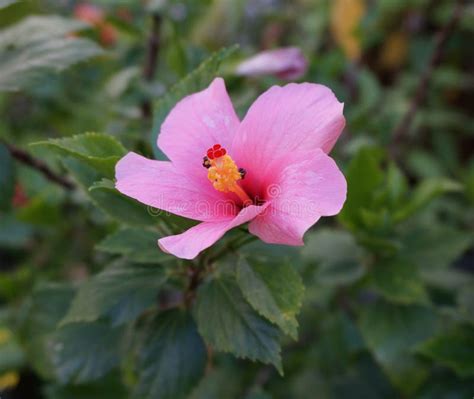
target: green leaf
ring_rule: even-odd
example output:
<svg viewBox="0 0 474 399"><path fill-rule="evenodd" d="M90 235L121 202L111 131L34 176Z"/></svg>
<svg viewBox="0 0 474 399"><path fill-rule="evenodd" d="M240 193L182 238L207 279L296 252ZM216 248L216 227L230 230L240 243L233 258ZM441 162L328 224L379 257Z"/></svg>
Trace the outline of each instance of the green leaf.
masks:
<svg viewBox="0 0 474 399"><path fill-rule="evenodd" d="M427 179L418 185L414 191L411 198L404 207L403 207L394 214L394 221L401 221L406 219L430 203L435 198L446 193L462 191L463 186L459 183L449 179L437 178L430 179Z"/></svg>
<svg viewBox="0 0 474 399"><path fill-rule="evenodd" d="M113 136L97 133L87 133L79 135L58 139L51 139L34 143L32 145L44 146L53 150L62 155L66 155L71 156L85 163L107 177L113 178L115 174L115 165L120 158L126 154L126 149Z"/></svg>
<svg viewBox="0 0 474 399"><path fill-rule="evenodd" d="M85 189L87 194L95 206L102 210L109 217L125 225L134 226L151 226L156 225L157 219L149 210L147 207L132 199L123 195L115 189L112 181L103 179L99 182L97 182L101 177L96 170L92 168L83 162L71 157L62 158L62 162L78 183Z"/></svg>
<svg viewBox="0 0 474 399"><path fill-rule="evenodd" d="M125 225L132 226L152 226L157 224L159 219L153 214L154 210L144 205L133 199L122 194L114 188L113 183L111 185L97 184L91 186L88 192L93 203L110 217L115 220Z"/></svg>
<svg viewBox="0 0 474 399"><path fill-rule="evenodd" d="M11 206L12 198L14 194L15 184L15 167L13 159L9 151L6 146L0 143L0 209L1 210L9 209Z"/></svg>
<svg viewBox="0 0 474 399"><path fill-rule="evenodd" d="M405 257L422 269L429 272L437 269L448 268L474 241L474 239L464 231L450 227L446 225L439 225L431 223L426 223L422 224L417 224L416 226L403 229L401 235L401 239L403 246L401 250Z"/></svg>
<svg viewBox="0 0 474 399"><path fill-rule="evenodd" d="M469 377L474 375L474 329L471 327L460 328L460 327L450 332L435 337L421 345L418 349L419 352L439 363L452 369L461 377Z"/></svg>
<svg viewBox="0 0 474 399"><path fill-rule="evenodd" d="M123 385L117 372L113 374L92 383L77 385L48 385L44 390L45 398L48 399L124 399L129 399L129 395L126 389Z"/></svg>
<svg viewBox="0 0 474 399"><path fill-rule="evenodd" d="M130 264L122 262L117 262L92 278L81 286L67 314L62 321L61 325L78 322L86 322L95 321L102 317L108 317L115 326L134 319L147 308L155 303L159 290L166 281L166 277L162 269L155 266Z"/></svg>
<svg viewBox="0 0 474 399"><path fill-rule="evenodd" d="M428 296L423 283L419 275L418 270L414 264L403 259L392 259L385 261L381 260L374 265L372 275L373 279L373 283L377 291L390 301L407 304L412 303L428 303Z"/></svg>
<svg viewBox="0 0 474 399"><path fill-rule="evenodd" d="M279 338L280 335L278 329L256 313L245 299L235 281L227 276L210 280L199 288L197 297L196 310L196 316L199 331L207 343L219 351L230 352L238 357L247 358L253 361L257 360L267 364L272 364L283 374L281 362Z"/></svg>
<svg viewBox="0 0 474 399"><path fill-rule="evenodd" d="M102 54L102 49L93 42L87 39L67 37L69 33L84 29L88 25L79 21L55 16L31 16L12 26L0 31L0 91L14 91L27 88L31 83L43 76L45 72L50 71L58 72L80 61Z"/></svg>
<svg viewBox="0 0 474 399"><path fill-rule="evenodd" d="M147 324L144 332L140 339L140 347L137 360L138 382L134 396L141 399L151 399L155 398L166 399L180 399L185 397L203 376L206 363L206 349L204 343L198 333L192 317L187 313L181 310L169 310L158 315Z"/></svg>
<svg viewBox="0 0 474 399"><path fill-rule="evenodd" d="M141 263L159 264L164 262L176 260L176 259L160 250L157 244L158 235L157 232L140 228L125 228L112 234L107 237L97 245L96 249L111 254L122 255L131 261Z"/></svg>
<svg viewBox="0 0 474 399"><path fill-rule="evenodd" d="M371 205L374 201L374 195L380 187L383 182L384 178L380 163L380 151L376 148L362 148L351 161L345 174L348 184L348 194L346 202L343 209L339 215L340 220L347 225L351 227L359 226L365 224L361 215L361 209L371 209Z"/></svg>
<svg viewBox="0 0 474 399"><path fill-rule="evenodd" d="M408 395L414 392L428 376L428 371L416 360L411 351L422 342L426 340L435 332L437 325L437 318L432 309L418 305L396 305L380 302L365 306L361 311L359 322L359 327L369 349L376 360L381 366L392 382L399 390Z"/></svg>
<svg viewBox="0 0 474 399"><path fill-rule="evenodd" d="M291 265L287 263L275 263L271 264L249 259L242 258L237 267L237 281L244 296L247 300L258 313L280 327L286 334L290 335L293 339L297 339L297 333L298 323L296 317L301 307L304 293L304 286L299 275Z"/></svg>
<svg viewBox="0 0 474 399"><path fill-rule="evenodd" d="M21 326L20 333L29 363L36 372L44 378L53 379L52 366L50 356L50 347L49 343L58 323L67 311L73 297L74 291L70 286L59 284L42 284L34 289L25 312L25 316Z"/></svg>
<svg viewBox="0 0 474 399"><path fill-rule="evenodd" d="M163 155L157 146L157 138L164 120L176 103L184 97L190 94L203 90L211 83L217 72L222 61L235 52L238 46L233 46L228 48L224 48L213 54L199 65L196 69L181 80L176 84L161 98L156 101L154 108L155 112L154 119L154 123L151 140L151 146L154 152L155 158L159 159L163 159Z"/></svg>
<svg viewBox="0 0 474 399"><path fill-rule="evenodd" d="M365 274L366 270L363 261L363 251L357 244L353 236L348 232L324 228L309 234L306 240L306 244L302 251L303 260L310 265L314 264L318 265L315 277L318 282L328 285L343 285L350 284L358 280Z"/></svg>
<svg viewBox="0 0 474 399"><path fill-rule="evenodd" d="M77 384L95 380L103 376L118 365L120 359L118 350L122 334L122 330L117 328L111 328L108 324L98 323L77 323L65 326L55 332L49 342L50 354L57 379L62 383L73 383Z"/></svg>

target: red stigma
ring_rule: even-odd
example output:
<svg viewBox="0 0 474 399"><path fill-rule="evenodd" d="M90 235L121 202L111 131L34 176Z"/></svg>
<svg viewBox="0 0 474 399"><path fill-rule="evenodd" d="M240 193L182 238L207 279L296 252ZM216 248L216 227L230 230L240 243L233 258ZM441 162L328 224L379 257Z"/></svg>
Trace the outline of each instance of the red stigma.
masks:
<svg viewBox="0 0 474 399"><path fill-rule="evenodd" d="M220 144L216 144L207 150L207 157L212 160L212 159L216 159L221 157L227 154L227 152L225 148L223 148Z"/></svg>

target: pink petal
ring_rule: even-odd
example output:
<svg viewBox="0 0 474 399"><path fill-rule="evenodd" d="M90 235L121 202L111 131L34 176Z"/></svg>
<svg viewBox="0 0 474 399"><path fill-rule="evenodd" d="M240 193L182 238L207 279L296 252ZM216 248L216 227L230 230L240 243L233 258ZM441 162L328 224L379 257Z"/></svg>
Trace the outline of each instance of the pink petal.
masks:
<svg viewBox="0 0 474 399"><path fill-rule="evenodd" d="M337 214L341 210L346 198L347 187L346 180L334 161L321 150L315 150L315 153L293 154L294 159L286 158L288 165L277 175L273 177L273 183L268 185L266 199L270 204L266 212L254 219L249 226L249 231L268 243L295 245L302 245L304 233L323 216L331 216Z"/></svg>
<svg viewBox="0 0 474 399"><path fill-rule="evenodd" d="M225 221L215 222L205 222L191 228L181 234L163 238L158 241L159 246L163 251L184 259L194 259L200 252L214 244L218 240L229 230L251 220L261 213L267 208L268 204L261 206L256 206L252 205L242 209L236 217Z"/></svg>
<svg viewBox="0 0 474 399"><path fill-rule="evenodd" d="M248 59L239 64L236 70L237 75L249 76L272 75L276 75L283 79L297 79L304 75L307 69L307 61L299 47L287 47L278 49L263 51Z"/></svg>
<svg viewBox="0 0 474 399"><path fill-rule="evenodd" d="M151 160L131 152L121 159L116 166L116 187L118 191L147 205L188 218L203 221L214 221L233 217L238 211L234 203L226 200L224 196L213 188L208 180L204 186L198 183L181 173L169 162Z"/></svg>
<svg viewBox="0 0 474 399"><path fill-rule="evenodd" d="M338 101L330 89L321 85L308 83L296 84L292 83L282 87L274 86L258 98L251 107L240 125L235 137L232 149L230 153L239 166L246 169L248 178L246 188L253 192L260 184L258 176L268 173L269 166L275 159L279 159L289 153L296 151L310 151L320 148L327 153L331 150L342 131L346 121L343 116L343 104Z"/></svg>
<svg viewBox="0 0 474 399"><path fill-rule="evenodd" d="M234 135L240 123L227 92L222 78L216 78L207 89L186 97L175 106L162 125L158 140L158 145L178 169L191 176L197 176L199 181L209 183L207 179L207 171L202 165L203 158L206 154L207 149L215 144L219 144L228 149L232 143Z"/></svg>

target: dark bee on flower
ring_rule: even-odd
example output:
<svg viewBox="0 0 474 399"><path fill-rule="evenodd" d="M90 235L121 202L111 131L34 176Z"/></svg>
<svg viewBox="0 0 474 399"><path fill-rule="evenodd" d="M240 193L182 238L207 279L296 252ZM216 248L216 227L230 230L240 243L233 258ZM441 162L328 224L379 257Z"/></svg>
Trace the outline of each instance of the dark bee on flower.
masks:
<svg viewBox="0 0 474 399"><path fill-rule="evenodd" d="M241 176L242 181L245 177L247 172L246 171L244 168L239 168L238 170Z"/></svg>

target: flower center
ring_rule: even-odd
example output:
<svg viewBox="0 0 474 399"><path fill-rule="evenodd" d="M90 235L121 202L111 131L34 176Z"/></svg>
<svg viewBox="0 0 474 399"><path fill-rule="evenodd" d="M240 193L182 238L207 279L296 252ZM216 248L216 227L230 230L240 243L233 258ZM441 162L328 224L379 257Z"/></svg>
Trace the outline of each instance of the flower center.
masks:
<svg viewBox="0 0 474 399"><path fill-rule="evenodd" d="M226 149L219 144L216 144L207 150L207 154L203 159L203 166L208 169L208 178L212 183L215 189L222 192L233 192L240 198L245 206L251 205L252 201L245 191L238 185L238 181L245 177L246 171L241 168L239 169L231 157L227 153Z"/></svg>

